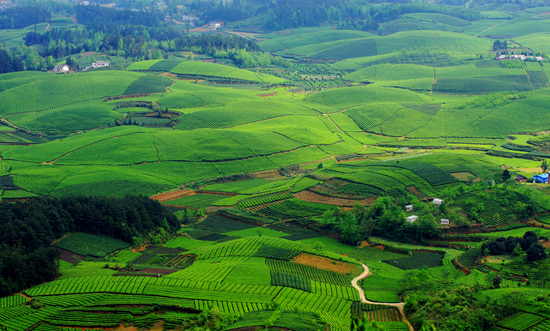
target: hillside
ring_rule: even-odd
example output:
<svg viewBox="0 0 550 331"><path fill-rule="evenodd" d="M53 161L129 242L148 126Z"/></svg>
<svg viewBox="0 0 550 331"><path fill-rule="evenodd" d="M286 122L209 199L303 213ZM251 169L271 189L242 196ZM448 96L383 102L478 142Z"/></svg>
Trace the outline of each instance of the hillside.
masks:
<svg viewBox="0 0 550 331"><path fill-rule="evenodd" d="M0 89L0 240L0 331L114 331L147 330L243 331L275 329L294 331L364 330L409 331L541 331L550 329L548 278L550 267L550 191L547 176L550 153L550 66L548 56L550 6L527 0L515 3L457 2L364 3L353 1L216 1L129 3L117 1L108 6L45 3L1 8ZM12 23L2 13L15 14Z"/></svg>

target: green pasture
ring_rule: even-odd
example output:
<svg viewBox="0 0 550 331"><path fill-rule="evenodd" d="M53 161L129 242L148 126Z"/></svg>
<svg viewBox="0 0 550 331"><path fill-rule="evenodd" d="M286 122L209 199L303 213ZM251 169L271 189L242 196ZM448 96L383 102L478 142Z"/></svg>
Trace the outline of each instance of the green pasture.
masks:
<svg viewBox="0 0 550 331"><path fill-rule="evenodd" d="M335 59L342 60L387 54L409 50L430 49L429 53L436 53L459 52L462 54L473 54L486 53L490 48L490 42L469 36L450 32L436 31L407 31L396 33L386 37L351 39L325 42L320 44L315 44L295 47L278 52L279 55L313 58Z"/></svg>
<svg viewBox="0 0 550 331"><path fill-rule="evenodd" d="M318 44L326 42L369 37L374 37L375 35L367 32L351 30L337 30L335 31L325 30L316 32L286 35L269 39L258 43L261 49L265 51L274 52L281 51L287 49L303 46Z"/></svg>

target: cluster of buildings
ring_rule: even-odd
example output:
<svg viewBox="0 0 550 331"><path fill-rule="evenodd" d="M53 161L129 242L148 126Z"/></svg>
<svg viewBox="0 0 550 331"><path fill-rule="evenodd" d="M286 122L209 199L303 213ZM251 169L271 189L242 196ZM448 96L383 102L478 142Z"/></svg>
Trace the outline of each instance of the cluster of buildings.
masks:
<svg viewBox="0 0 550 331"><path fill-rule="evenodd" d="M73 71L72 70L67 64L61 64L56 66L52 69L52 72L61 73ZM86 71L90 69L109 66L109 62L102 61L98 61L93 63L92 62L92 66L86 67L82 70Z"/></svg>
<svg viewBox="0 0 550 331"><path fill-rule="evenodd" d="M199 21L199 18L197 16L189 15L183 15L182 17L182 21L189 24L189 25L194 26L195 26L195 23Z"/></svg>
<svg viewBox="0 0 550 331"><path fill-rule="evenodd" d="M546 60L542 57L538 56L533 56L519 55L511 54L513 55L509 55L501 54L503 55L499 55L495 58L498 60L501 60L516 59L524 61L529 60L540 61L544 61Z"/></svg>
<svg viewBox="0 0 550 331"><path fill-rule="evenodd" d="M111 63L103 61L98 61L93 63L92 64L92 65L88 67L86 67L82 70L87 71L89 69L91 69L101 67L106 67Z"/></svg>
<svg viewBox="0 0 550 331"><path fill-rule="evenodd" d="M406 216L407 222L414 223L418 218L418 216L416 215L412 215L407 217ZM433 204L438 206L445 202L441 199L436 198L432 200ZM449 219L441 219L440 224L443 225L450 225L450 223ZM412 212L414 208L414 206L412 205L408 205L407 204L406 209L408 212Z"/></svg>
<svg viewBox="0 0 550 331"><path fill-rule="evenodd" d="M216 29L220 27L223 27L224 23L220 21L213 21L209 23L208 28L212 29Z"/></svg>

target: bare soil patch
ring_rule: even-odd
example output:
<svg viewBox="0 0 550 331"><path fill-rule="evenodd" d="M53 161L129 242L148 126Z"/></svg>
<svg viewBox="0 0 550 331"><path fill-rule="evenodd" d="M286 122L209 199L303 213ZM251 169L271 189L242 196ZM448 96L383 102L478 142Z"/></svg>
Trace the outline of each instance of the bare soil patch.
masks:
<svg viewBox="0 0 550 331"><path fill-rule="evenodd" d="M162 73L157 76L163 76L169 78L173 78L171 79L177 78L177 75L170 72L164 72L166 73Z"/></svg>
<svg viewBox="0 0 550 331"><path fill-rule="evenodd" d="M376 199L375 197L366 199L359 200L353 199L348 199L332 197L322 195L309 191L305 190L295 194L295 197L305 201L317 203L333 205L338 206L352 206L358 202L362 205L367 206L373 205Z"/></svg>
<svg viewBox="0 0 550 331"><path fill-rule="evenodd" d="M469 172L460 172L456 173L452 173L451 175L457 179L461 181L465 181L472 177L476 179L474 180L480 180L478 177Z"/></svg>
<svg viewBox="0 0 550 331"><path fill-rule="evenodd" d="M84 259L84 256L61 248L58 248L58 249L60 253L60 259L66 262L74 264L77 264Z"/></svg>
<svg viewBox="0 0 550 331"><path fill-rule="evenodd" d="M126 326L123 324L119 324L121 325L117 328L115 329L111 328L109 329L105 329L103 330L123 331L134 331L145 330L143 329L138 329L137 327L131 326ZM148 331L162 331L164 322L161 321L161 322L156 323L152 328L146 329Z"/></svg>
<svg viewBox="0 0 550 331"><path fill-rule="evenodd" d="M158 194L151 197L151 199L160 201L161 202L177 199L178 198L195 194L195 191L187 189L185 190L178 190L165 193Z"/></svg>
<svg viewBox="0 0 550 331"><path fill-rule="evenodd" d="M346 262L337 261L327 258L309 254L305 253L301 253L301 254L294 258L292 262L325 270L343 274L354 274L357 270L357 266Z"/></svg>
<svg viewBox="0 0 550 331"><path fill-rule="evenodd" d="M84 52L83 54L82 52L81 58L87 57L90 56L95 55L98 53L96 52Z"/></svg>
<svg viewBox="0 0 550 331"><path fill-rule="evenodd" d="M277 170L269 170L265 171L262 171L254 173L254 178L258 178L263 179L268 178L281 177L281 176Z"/></svg>

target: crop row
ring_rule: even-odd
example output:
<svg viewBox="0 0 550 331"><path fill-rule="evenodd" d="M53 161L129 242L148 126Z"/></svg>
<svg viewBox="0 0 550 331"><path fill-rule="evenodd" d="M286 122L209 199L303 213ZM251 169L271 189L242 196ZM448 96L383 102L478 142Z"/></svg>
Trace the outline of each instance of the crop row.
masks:
<svg viewBox="0 0 550 331"><path fill-rule="evenodd" d="M247 261L249 257L228 257L224 258L220 258L207 260L200 260L194 263L193 266L179 271L175 273L170 274L169 278L175 278L211 282L220 281L226 278L233 270L236 266Z"/></svg>
<svg viewBox="0 0 550 331"><path fill-rule="evenodd" d="M270 295L276 295L281 288L282 287L276 286L250 285L226 283L223 283L217 287L216 290L219 291L237 293L255 294Z"/></svg>
<svg viewBox="0 0 550 331"><path fill-rule="evenodd" d="M110 292L105 289L109 289L113 292L118 293L112 290L116 290L121 286L126 286L127 290L132 285L136 291L140 288L142 288L147 284L166 285L188 287L202 287L204 282L200 282L173 278L161 277L163 278L151 277L127 276L120 276L116 277L108 276L93 276L89 277L78 277L59 280L37 286L25 291L28 295L32 296L64 294L89 293L100 292Z"/></svg>
<svg viewBox="0 0 550 331"><path fill-rule="evenodd" d="M15 306L17 307L3 308L0 312L0 321L6 320L29 314L35 311L29 307L23 306Z"/></svg>
<svg viewBox="0 0 550 331"><path fill-rule="evenodd" d="M441 266L443 255L435 253L414 252L412 256L403 258L386 260L382 261L398 268L405 270L417 269L421 268L425 266L429 268L434 267Z"/></svg>
<svg viewBox="0 0 550 331"><path fill-rule="evenodd" d="M325 283L324 282L312 281L312 292L330 296L337 297L349 300L360 300L358 292L355 288Z"/></svg>
<svg viewBox="0 0 550 331"><path fill-rule="evenodd" d="M483 242L478 242L460 241L455 241L451 242L448 242L448 244L461 246L465 246L471 248L481 248L481 247L483 244Z"/></svg>
<svg viewBox="0 0 550 331"><path fill-rule="evenodd" d="M481 249L479 248L472 248L474 249L470 249L458 257L457 260L464 266L470 269L474 268L475 261L481 254Z"/></svg>
<svg viewBox="0 0 550 331"><path fill-rule="evenodd" d="M342 317L340 316L334 316L333 314L325 312L320 312L320 314L325 321L329 324L331 330L345 331L349 330L349 316Z"/></svg>
<svg viewBox="0 0 550 331"><path fill-rule="evenodd" d="M475 144L455 143L448 143L447 146L451 148L463 148L482 149L490 149L495 146L494 145L484 144Z"/></svg>
<svg viewBox="0 0 550 331"><path fill-rule="evenodd" d="M216 245L213 247L209 247L200 253L197 260L201 260L217 258L223 257L238 256L253 256L258 250L261 244L260 241L249 239L251 240L240 240L227 242L220 244Z"/></svg>
<svg viewBox="0 0 550 331"><path fill-rule="evenodd" d="M8 175L11 169L11 168L8 164L0 162L0 176L4 176ZM1 308L1 303L0 306Z"/></svg>
<svg viewBox="0 0 550 331"><path fill-rule="evenodd" d="M186 308L193 308L193 301L185 299L173 299L156 296L138 295L115 294L101 293L95 293L91 294L72 294L56 296L52 296L36 297L42 303L49 306L68 307L91 307L100 306L123 305L159 305L176 306Z"/></svg>
<svg viewBox="0 0 550 331"><path fill-rule="evenodd" d="M271 286L280 286L293 288L308 292L311 292L312 288L311 284L311 280L295 275L271 271Z"/></svg>
<svg viewBox="0 0 550 331"><path fill-rule="evenodd" d="M50 317L46 320L51 324L60 325L81 326L86 327L92 326L115 327L124 321L128 322L134 319L131 314L123 313L115 313L103 314L74 311L62 311Z"/></svg>
<svg viewBox="0 0 550 331"><path fill-rule="evenodd" d="M546 319L540 316L523 312L521 312L513 316L497 323L497 325L514 330L521 331L526 330L539 323Z"/></svg>
<svg viewBox="0 0 550 331"><path fill-rule="evenodd" d="M319 312L322 311L329 312L337 316L348 316L352 301L347 300L340 298L317 294L294 289L286 287L285 286L277 296L274 301L284 307L290 307L297 308L302 310Z"/></svg>
<svg viewBox="0 0 550 331"><path fill-rule="evenodd" d="M286 199L294 197L287 191L285 193L265 194L254 196L250 198L238 203L237 208L242 209L255 206Z"/></svg>
<svg viewBox="0 0 550 331"><path fill-rule="evenodd" d="M56 295L65 294L90 293L114 293L137 294L142 294L146 284L141 283L123 282L106 282L102 283L71 284L66 286L59 285L47 286L42 286L28 290L27 293L32 296ZM142 277L146 279L151 277Z"/></svg>
<svg viewBox="0 0 550 331"><path fill-rule="evenodd" d="M395 321L399 322L403 320L397 308L391 307L392 308L383 309L372 311L367 312L367 319L370 321L375 321L386 322Z"/></svg>
<svg viewBox="0 0 550 331"><path fill-rule="evenodd" d="M323 214L326 210L335 208L331 206L307 202L294 198L292 198L277 204L273 204L259 210L260 213L273 217L281 219L290 219L302 217L306 217Z"/></svg>
<svg viewBox="0 0 550 331"><path fill-rule="evenodd" d="M219 301L203 300L194 300L194 308L198 310L209 310L213 307L218 307L222 311L226 313L235 313L241 315L250 311L263 310L268 308L267 304L258 303L236 302Z"/></svg>
<svg viewBox="0 0 550 331"><path fill-rule="evenodd" d="M535 219L538 221L542 223L549 224L550 224L550 214L547 214L539 216Z"/></svg>
<svg viewBox="0 0 550 331"><path fill-rule="evenodd" d="M34 111L53 108L76 103L82 101L96 99L108 96L119 95L134 81L141 76L138 74L118 71L114 72L103 71L101 72L95 72L84 75L51 75L43 79L35 81L31 83L1 92L0 97L2 100L0 107L0 113L7 114L20 111L21 108L27 111Z"/></svg>
<svg viewBox="0 0 550 331"><path fill-rule="evenodd" d="M21 316L0 322L1 325L7 327L8 331L26 330L30 328L40 322L48 319L52 315L58 312L58 309L49 307L38 310L32 310L33 312L29 314Z"/></svg>
<svg viewBox="0 0 550 331"><path fill-rule="evenodd" d="M195 257L196 256L183 254L177 256L166 263L165 262L165 266L175 267L179 269L184 269L190 266L194 263Z"/></svg>
<svg viewBox="0 0 550 331"><path fill-rule="evenodd" d="M532 331L545 331L550 330L550 320L547 320L542 323L535 326L530 330Z"/></svg>
<svg viewBox="0 0 550 331"><path fill-rule="evenodd" d="M27 302L28 301L24 296L20 295L14 295L6 297L0 298L0 308L5 308L18 306L23 304Z"/></svg>
<svg viewBox="0 0 550 331"><path fill-rule="evenodd" d="M301 253L301 251L297 250L281 248L268 245L264 245L253 255L256 257L263 257L267 258L280 260L289 261Z"/></svg>
<svg viewBox="0 0 550 331"><path fill-rule="evenodd" d="M138 252L133 252L128 250L124 250L119 252L114 256L117 262L124 263L126 263L136 259L137 258L142 254Z"/></svg>
<svg viewBox="0 0 550 331"><path fill-rule="evenodd" d="M296 275L307 279L337 285L346 286L350 286L351 278L340 274L316 268L295 263L277 260L266 259L266 263L269 267L271 271Z"/></svg>
<svg viewBox="0 0 550 331"><path fill-rule="evenodd" d="M270 303L276 294L269 295L267 294L255 294L245 293L227 292L199 289L195 289L172 286L153 285L149 284L144 290L143 294L149 295L153 295L176 298L204 300L227 301L247 302L256 303Z"/></svg>

